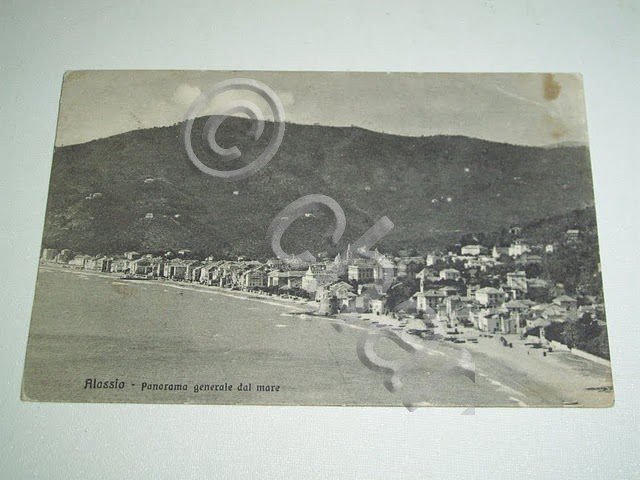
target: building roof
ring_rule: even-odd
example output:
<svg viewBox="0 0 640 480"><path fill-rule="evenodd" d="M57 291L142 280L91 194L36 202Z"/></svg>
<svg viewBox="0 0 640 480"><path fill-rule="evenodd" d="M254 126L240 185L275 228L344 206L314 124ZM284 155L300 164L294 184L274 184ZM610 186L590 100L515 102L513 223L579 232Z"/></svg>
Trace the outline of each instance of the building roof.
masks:
<svg viewBox="0 0 640 480"><path fill-rule="evenodd" d="M546 327L550 325L551 321L542 318L538 318L534 320L530 320L527 322L528 326L533 327Z"/></svg>
<svg viewBox="0 0 640 480"><path fill-rule="evenodd" d="M442 297L443 295L439 290L431 289L426 291L422 294L425 296L436 297Z"/></svg>
<svg viewBox="0 0 640 480"><path fill-rule="evenodd" d="M351 285L343 281L338 281L336 282L331 284L327 287L330 291L334 291L341 288L347 288L348 290L352 290L355 288Z"/></svg>
<svg viewBox="0 0 640 480"><path fill-rule="evenodd" d="M561 295L553 299L553 302L557 304L564 302L573 302L571 303L577 302L577 300L567 295Z"/></svg>
<svg viewBox="0 0 640 480"><path fill-rule="evenodd" d="M475 293L497 294L500 293L504 293L504 291L496 289L497 288L491 287L484 287L480 289Z"/></svg>
<svg viewBox="0 0 640 480"><path fill-rule="evenodd" d="M508 271L507 276L526 276L526 272L522 270L517 270L519 271L509 272Z"/></svg>
<svg viewBox="0 0 640 480"><path fill-rule="evenodd" d="M458 292L459 290L460 289L454 286L444 286L439 289L440 292Z"/></svg>
<svg viewBox="0 0 640 480"><path fill-rule="evenodd" d="M289 270L291 271L279 272L273 272L271 273L276 273L279 278L300 278L306 275L306 271L297 271Z"/></svg>
<svg viewBox="0 0 640 480"><path fill-rule="evenodd" d="M549 282L543 279L537 278L528 278L527 281L527 285L531 287L535 287L542 288L549 286Z"/></svg>
<svg viewBox="0 0 640 480"><path fill-rule="evenodd" d="M518 308L527 308L526 304L519 300L510 300L509 302L505 303L504 307L513 309Z"/></svg>

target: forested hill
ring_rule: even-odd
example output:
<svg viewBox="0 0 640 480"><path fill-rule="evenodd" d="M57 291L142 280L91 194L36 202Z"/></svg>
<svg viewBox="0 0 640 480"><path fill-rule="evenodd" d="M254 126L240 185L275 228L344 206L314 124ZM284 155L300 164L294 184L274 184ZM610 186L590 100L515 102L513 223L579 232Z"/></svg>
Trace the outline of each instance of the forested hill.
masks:
<svg viewBox="0 0 640 480"><path fill-rule="evenodd" d="M346 212L347 228L339 248L361 236L380 216L387 215L396 226L381 243L381 250L436 247L456 239L464 232L496 230L513 223L526 223L593 205L593 198L588 150L585 146L523 147L458 136L404 137L349 127L287 124L283 142L273 160L263 169L243 181L231 182L204 175L189 162L182 141L183 125L134 131L77 145L55 149L43 245L88 253L115 253L133 249L143 251L189 248L198 253L225 256L244 255L261 258L271 254L266 235L268 224L281 209L303 195L318 193L333 197ZM290 250L333 251L330 241L334 215L324 207L295 223L285 235L282 245ZM262 138L257 142L248 137L249 120L228 119L219 130L216 139L224 148L236 145L250 161L264 149L274 125L267 123ZM208 166L232 170L243 163L209 161ZM196 152L203 155L201 134L193 135ZM193 132L197 132L205 121L199 118Z"/></svg>

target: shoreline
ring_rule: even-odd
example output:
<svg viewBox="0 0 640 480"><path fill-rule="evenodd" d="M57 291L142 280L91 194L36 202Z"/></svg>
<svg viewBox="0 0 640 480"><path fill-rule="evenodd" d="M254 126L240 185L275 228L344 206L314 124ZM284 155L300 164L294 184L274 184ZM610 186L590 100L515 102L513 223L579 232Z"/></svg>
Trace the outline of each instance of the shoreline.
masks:
<svg viewBox="0 0 640 480"><path fill-rule="evenodd" d="M239 300L255 300L267 304L276 306L293 307L305 312L307 311L302 309L313 301L300 301L291 299L287 299L272 295L264 295L253 292L238 290L232 290L227 288L207 285L191 282L183 282L167 279L152 279L148 280L122 279L122 274L116 273L110 273L66 267L56 264L40 263L38 269L49 269L56 271L70 273L80 275L95 276L116 281L120 280L124 284L130 284L162 286L205 293L211 293L238 299Z"/></svg>

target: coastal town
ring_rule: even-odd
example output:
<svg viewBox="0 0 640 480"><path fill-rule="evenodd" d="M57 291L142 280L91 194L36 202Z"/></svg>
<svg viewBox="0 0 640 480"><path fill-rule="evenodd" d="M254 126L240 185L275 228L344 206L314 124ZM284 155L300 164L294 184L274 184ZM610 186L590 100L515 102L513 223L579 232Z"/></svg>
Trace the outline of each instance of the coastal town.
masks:
<svg viewBox="0 0 640 480"><path fill-rule="evenodd" d="M608 345L602 346L598 340L606 334L606 320L601 295L580 291L579 287L570 293L564 284L543 277L541 265L552 260L559 250L576 247L583 239L579 229L568 229L561 240L545 244L534 244L521 237L521 228L516 226L509 229L513 241L508 245L459 244L447 251L435 251L422 255L390 255L373 252L353 251L351 246L333 258L322 258L311 264L298 265L275 258L260 261L240 257L235 259L197 258L188 248L156 254L131 251L112 256L83 254L64 249L43 248L41 262L76 269L113 274L124 280L169 281L202 285L308 302L319 316L333 316L347 313L367 315L371 318L388 319L415 334L427 335L438 325L444 325L451 341L464 342L454 336L463 330L474 331L479 335L517 335L536 339L536 344L560 344L570 348L581 348L599 357L608 358Z"/></svg>
<svg viewBox="0 0 640 480"><path fill-rule="evenodd" d="M304 122L248 115L188 114L184 122L149 126L55 148L26 357L23 398L51 401L186 403L272 405L435 406L610 406L614 399L591 171L587 143L556 144L555 138L529 144L500 141L470 132L456 134L445 123L424 129L423 112L403 109L368 129L369 116L344 123L336 118L337 108L324 118L311 111ZM386 85L406 98L409 82L416 96L434 81L430 78L384 76L370 77L389 111L398 108ZM142 389L142 385L227 385L252 385L254 390L200 394L190 389ZM465 88L441 106L446 119L458 119L475 90ZM280 85L316 93L305 78L283 74ZM233 168L215 145L235 146L241 154ZM364 77L336 74L336 92ZM496 132L509 133L504 121L520 117L520 110L496 123ZM100 382L125 382L127 388L93 388ZM220 76L203 95L232 83ZM403 122L420 130L411 133L395 130ZM449 91L438 79L433 91ZM483 75L465 80L483 84ZM266 394L258 385L277 387Z"/></svg>

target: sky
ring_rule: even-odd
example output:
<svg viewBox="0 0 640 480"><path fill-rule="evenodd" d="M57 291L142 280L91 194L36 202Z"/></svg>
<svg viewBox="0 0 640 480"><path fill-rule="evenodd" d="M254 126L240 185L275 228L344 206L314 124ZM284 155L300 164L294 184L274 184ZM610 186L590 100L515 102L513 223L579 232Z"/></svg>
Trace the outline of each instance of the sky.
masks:
<svg viewBox="0 0 640 480"><path fill-rule="evenodd" d="M581 76L577 74L494 74L306 72L123 71L116 71L76 71L65 74L61 98L56 139L56 146L77 144L137 129L171 125L185 120L190 107L199 96L221 81L236 78L246 78L263 82L275 92L283 105L285 120L293 123L338 126L356 126L375 131L411 136L447 134L468 136L507 143L536 146L563 143L587 143L586 115ZM245 99L259 107L266 119L272 119L270 108L256 93L242 91L231 91L207 99L197 116L219 113L234 100Z"/></svg>

